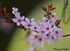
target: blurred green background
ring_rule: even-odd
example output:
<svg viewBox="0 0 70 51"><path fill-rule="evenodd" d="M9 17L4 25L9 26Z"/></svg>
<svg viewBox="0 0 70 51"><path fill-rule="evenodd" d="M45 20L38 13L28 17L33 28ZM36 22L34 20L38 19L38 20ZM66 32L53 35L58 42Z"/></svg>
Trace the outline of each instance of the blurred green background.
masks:
<svg viewBox="0 0 70 51"><path fill-rule="evenodd" d="M7 8L7 10L10 14L11 12L11 8L14 6L18 8L21 13L21 15L25 15L27 17L33 18L32 17L36 19L36 21L41 20L41 19L43 16L45 12L44 13L40 7L42 5L44 5L46 7L49 5L47 4L52 4L53 2L53 6L57 8L53 11L52 12L57 14L57 16L60 20L61 15L64 2L64 0L7 0L6 4ZM24 37L25 37L27 32L22 29L18 28L13 26L13 30L11 31L14 33L10 33L8 34L9 36L8 40L9 38L9 40L7 44L5 49L7 50L5 51L25 51L28 47L29 49L29 45ZM48 45L46 41L45 44L44 43L46 51L55 51L52 49L56 48L59 49L63 48L67 48L70 49L70 45L69 42L70 44L70 39L67 37L64 38L55 43L55 45ZM68 24L64 24L63 21L60 23L60 27L61 26L63 31L63 35L67 34L68 30L69 28L70 30L70 22L69 20ZM69 19L67 18L70 17L70 0L68 0L68 5L66 9L65 20ZM38 46L37 51L40 51L40 47L39 48Z"/></svg>

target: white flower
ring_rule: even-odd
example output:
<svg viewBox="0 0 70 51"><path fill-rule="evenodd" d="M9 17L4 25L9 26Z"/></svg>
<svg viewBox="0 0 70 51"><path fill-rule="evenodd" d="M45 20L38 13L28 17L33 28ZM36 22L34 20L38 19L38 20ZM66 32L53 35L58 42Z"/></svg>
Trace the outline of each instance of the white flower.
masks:
<svg viewBox="0 0 70 51"><path fill-rule="evenodd" d="M12 21L18 25L19 26L21 25L19 24L24 25L25 25L25 22L22 20L24 20L24 16L20 17L17 17L12 19Z"/></svg>

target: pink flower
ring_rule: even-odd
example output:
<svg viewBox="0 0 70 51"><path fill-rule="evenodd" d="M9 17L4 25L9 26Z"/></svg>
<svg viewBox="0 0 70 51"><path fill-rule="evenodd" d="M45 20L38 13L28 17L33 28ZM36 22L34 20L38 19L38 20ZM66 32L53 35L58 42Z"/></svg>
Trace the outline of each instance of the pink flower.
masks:
<svg viewBox="0 0 70 51"><path fill-rule="evenodd" d="M25 18L25 22L26 20L25 24L25 28L27 28L27 29L36 24L33 17L32 19Z"/></svg>
<svg viewBox="0 0 70 51"><path fill-rule="evenodd" d="M18 9L14 7L12 9L13 11L12 12L15 16L16 17L21 17L20 14L20 12L18 12Z"/></svg>
<svg viewBox="0 0 70 51"><path fill-rule="evenodd" d="M48 22L49 21L47 17L43 17L42 19L44 22Z"/></svg>
<svg viewBox="0 0 70 51"><path fill-rule="evenodd" d="M45 40L49 43L47 44L52 44L53 45L57 40L62 38L62 32L61 28L56 28L58 29L55 29L47 34L46 35Z"/></svg>
<svg viewBox="0 0 70 51"><path fill-rule="evenodd" d="M22 20L24 20L24 16L20 17L17 17L12 19L12 21L18 25L19 27L21 23L22 26L23 25L26 23Z"/></svg>
<svg viewBox="0 0 70 51"><path fill-rule="evenodd" d="M42 30L42 27L45 32L45 34L47 34L54 29L53 28L52 26L53 24L48 23L50 22L42 22L44 21L40 22L40 27Z"/></svg>
<svg viewBox="0 0 70 51"><path fill-rule="evenodd" d="M62 38L62 29L61 28L59 28L55 25L55 22L56 22L57 18L56 14L55 13L48 16L50 17L50 19L48 19L47 17L44 17L42 18L42 21L39 21L37 25L33 17L32 19L25 18L25 21L24 21L24 16L23 16L22 17L20 16L20 12L18 12L18 9L13 7L12 9L14 10L12 12L15 15L16 18L14 18L11 20L16 23L17 25L20 26L20 24L23 25L26 29L30 29L36 31L38 33L38 36L35 35L31 35L31 36L30 35L28 39L30 40L30 43L32 43L33 44L34 42L37 43L34 46L36 45L37 47L38 43L41 43L44 44L42 42L44 42L45 39L48 42L48 44L54 44L57 40ZM36 41L36 42L35 41Z"/></svg>
<svg viewBox="0 0 70 51"><path fill-rule="evenodd" d="M45 39L48 43L49 44L54 44L57 40L56 34L53 34L56 32L52 31L54 32L50 32L47 34L46 35Z"/></svg>
<svg viewBox="0 0 70 51"><path fill-rule="evenodd" d="M30 29L35 31L38 32L39 30L39 25L36 25L36 24L32 26L31 25Z"/></svg>
<svg viewBox="0 0 70 51"><path fill-rule="evenodd" d="M54 24L57 19L56 13L53 13L51 16L51 20L49 21L52 21Z"/></svg>
<svg viewBox="0 0 70 51"><path fill-rule="evenodd" d="M30 20L31 19L25 18L25 28L28 28L26 29L30 28L31 25L29 24L31 23Z"/></svg>
<svg viewBox="0 0 70 51"><path fill-rule="evenodd" d="M51 44L54 45L57 40L57 38L53 35L54 36L50 36L47 42L49 43L47 44Z"/></svg>
<svg viewBox="0 0 70 51"><path fill-rule="evenodd" d="M59 29L55 30L55 33L58 39L62 39L62 29L61 28L57 28Z"/></svg>
<svg viewBox="0 0 70 51"><path fill-rule="evenodd" d="M13 10L12 13L15 14L17 14L15 13L19 10L17 8L13 7L12 10Z"/></svg>
<svg viewBox="0 0 70 51"><path fill-rule="evenodd" d="M39 45L41 46L39 47L44 48L41 50L45 50L44 47L44 39L40 36L34 32L29 36L28 35L27 39L30 45L30 47L34 47L34 48L38 46Z"/></svg>

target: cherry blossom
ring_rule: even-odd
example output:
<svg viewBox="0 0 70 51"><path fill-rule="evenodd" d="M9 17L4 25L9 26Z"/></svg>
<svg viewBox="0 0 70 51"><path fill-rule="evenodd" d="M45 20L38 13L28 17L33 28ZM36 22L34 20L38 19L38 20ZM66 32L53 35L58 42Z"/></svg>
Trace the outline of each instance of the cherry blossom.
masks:
<svg viewBox="0 0 70 51"><path fill-rule="evenodd" d="M19 10L17 8L13 7L12 10L13 10L12 13L15 14L17 14L15 13Z"/></svg>
<svg viewBox="0 0 70 51"><path fill-rule="evenodd" d="M36 24L32 26L31 25L30 29L35 31L38 32L39 30L39 25Z"/></svg>
<svg viewBox="0 0 70 51"><path fill-rule="evenodd" d="M58 39L54 31L50 33L49 38L47 41L49 45L50 44L54 45L55 43Z"/></svg>
<svg viewBox="0 0 70 51"><path fill-rule="evenodd" d="M25 28L29 29L28 28L30 29L30 27L35 25L36 23L34 20L34 18L31 19L25 18Z"/></svg>
<svg viewBox="0 0 70 51"><path fill-rule="evenodd" d="M43 17L42 19L44 22L48 22L48 18L47 17Z"/></svg>
<svg viewBox="0 0 70 51"><path fill-rule="evenodd" d="M45 50L44 47L44 39L36 33L34 32L32 32L27 38L28 41L30 46L29 50L30 50L34 51L36 47L40 45L42 47L40 48L44 48L41 50Z"/></svg>
<svg viewBox="0 0 70 51"><path fill-rule="evenodd" d="M56 36L57 34L58 39L62 39L62 30L63 29L59 28L55 31Z"/></svg>
<svg viewBox="0 0 70 51"><path fill-rule="evenodd" d="M44 41L48 42L48 44L55 44L53 43L58 42L56 41L62 38L62 29L55 25L56 20L58 20L56 14L57 13L50 14L48 19L48 16L44 17L43 17L41 21L38 21L38 23L36 23L34 18L28 19L30 18L25 18L23 15L21 18L20 13L20 11L19 13L17 8L11 8L13 9L12 13L14 14L16 18L13 18L12 21L15 22L19 27L20 25L20 24L26 28L27 29L33 30L34 31L38 33L36 36L35 32L33 35L33 33L27 38L29 39L27 39L31 47L34 46L35 47L39 45L39 44L43 46L40 47L44 47L43 43L44 45ZM34 45L34 43L35 43L35 44Z"/></svg>
<svg viewBox="0 0 70 51"><path fill-rule="evenodd" d="M13 11L12 12L15 16L16 17L18 18L21 17L20 14L20 12L18 12L18 9L14 7L12 9Z"/></svg>
<svg viewBox="0 0 70 51"><path fill-rule="evenodd" d="M24 16L20 17L17 17L12 19L13 23L14 21L19 27L21 23L23 25L26 23L22 20L24 20Z"/></svg>
<svg viewBox="0 0 70 51"><path fill-rule="evenodd" d="M48 43L49 44L55 44L55 43L57 40L62 38L62 29L57 27L58 28L53 29L52 31L47 34L46 35L45 39Z"/></svg>
<svg viewBox="0 0 70 51"><path fill-rule="evenodd" d="M40 32L41 34L45 33L43 34L48 34L49 32L53 30L52 26L53 25L48 22L42 22L44 21L40 22ZM43 29L43 33L42 31Z"/></svg>
<svg viewBox="0 0 70 51"><path fill-rule="evenodd" d="M50 19L54 24L57 19L56 13L54 13L51 15L51 19Z"/></svg>

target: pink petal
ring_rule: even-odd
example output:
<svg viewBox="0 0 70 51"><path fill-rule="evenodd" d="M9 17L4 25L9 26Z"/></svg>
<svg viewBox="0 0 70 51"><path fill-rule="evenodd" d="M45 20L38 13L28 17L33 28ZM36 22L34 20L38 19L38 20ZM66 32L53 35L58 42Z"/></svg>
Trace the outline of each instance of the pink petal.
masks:
<svg viewBox="0 0 70 51"><path fill-rule="evenodd" d="M24 27L25 23L24 20L23 22L22 20L21 23Z"/></svg>
<svg viewBox="0 0 70 51"><path fill-rule="evenodd" d="M13 18L12 21L16 23L17 22L19 21L15 18Z"/></svg>
<svg viewBox="0 0 70 51"><path fill-rule="evenodd" d="M23 16L19 19L24 20L25 17Z"/></svg>
<svg viewBox="0 0 70 51"><path fill-rule="evenodd" d="M18 9L14 7L11 9L14 11L18 11Z"/></svg>
<svg viewBox="0 0 70 51"><path fill-rule="evenodd" d="M49 19L46 17L41 18L45 21Z"/></svg>
<svg viewBox="0 0 70 51"><path fill-rule="evenodd" d="M19 19L21 17L19 12L18 11L15 15L16 18Z"/></svg>
<svg viewBox="0 0 70 51"><path fill-rule="evenodd" d="M20 26L20 22L17 22L17 25Z"/></svg>

